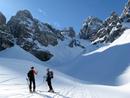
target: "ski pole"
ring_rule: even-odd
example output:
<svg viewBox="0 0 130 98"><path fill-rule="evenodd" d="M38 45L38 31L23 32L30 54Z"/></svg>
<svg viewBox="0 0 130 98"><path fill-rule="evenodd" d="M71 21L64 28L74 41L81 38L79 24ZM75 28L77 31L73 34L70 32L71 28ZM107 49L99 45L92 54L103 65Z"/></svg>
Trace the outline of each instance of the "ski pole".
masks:
<svg viewBox="0 0 130 98"><path fill-rule="evenodd" d="M29 80L30 79L26 78L27 83L29 91L30 91L29 86Z"/></svg>

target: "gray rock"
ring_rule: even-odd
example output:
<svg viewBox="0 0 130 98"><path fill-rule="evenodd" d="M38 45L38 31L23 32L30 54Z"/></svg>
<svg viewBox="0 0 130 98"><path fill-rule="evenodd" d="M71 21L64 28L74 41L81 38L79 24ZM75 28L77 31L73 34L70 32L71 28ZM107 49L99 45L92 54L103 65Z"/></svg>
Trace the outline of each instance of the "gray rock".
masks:
<svg viewBox="0 0 130 98"><path fill-rule="evenodd" d="M73 38L77 35L76 34L73 28L73 27L69 27L67 28L63 28L65 29L61 30L63 36L67 36L71 38Z"/></svg>
<svg viewBox="0 0 130 98"><path fill-rule="evenodd" d="M49 51L38 50L34 50L30 52L32 53L32 54L42 61L46 61L50 60L53 56Z"/></svg>
<svg viewBox="0 0 130 98"><path fill-rule="evenodd" d="M60 31L57 30L50 25L46 23L43 23L36 19L32 17L31 13L27 10L25 10L17 12L17 14L11 18L7 24L8 27L10 31L10 35L11 34L15 37L16 41L17 46L18 45L25 50L29 52L34 54L34 50L35 50L35 54L34 56L38 57L39 53L39 52L43 54L44 53L45 55L45 52L38 51L40 48L45 46L45 47L49 45L53 45L54 46L58 44L58 39L60 39L61 38ZM50 57L51 57L49 54L48 60L49 58ZM46 55L48 53L47 51ZM41 55L40 56L41 58Z"/></svg>
<svg viewBox="0 0 130 98"><path fill-rule="evenodd" d="M85 48L82 44L81 46L81 42L79 40L73 39L72 39L69 44L69 47L73 48L74 47L79 47L84 49Z"/></svg>
<svg viewBox="0 0 130 98"><path fill-rule="evenodd" d="M36 40L38 40L39 43L45 46L52 45L54 46L58 44L58 37L56 31L56 29L55 29L50 25L46 23L43 23L39 22L35 24L36 28L34 29L36 30L35 34Z"/></svg>
<svg viewBox="0 0 130 98"><path fill-rule="evenodd" d="M31 13L29 12L31 11L25 10L21 10L16 13L16 17L20 18L24 18L25 17L26 18L33 19L33 17Z"/></svg>
<svg viewBox="0 0 130 98"><path fill-rule="evenodd" d="M3 13L0 12L0 25L6 24L6 18L3 14Z"/></svg>
<svg viewBox="0 0 130 98"><path fill-rule="evenodd" d="M103 25L103 21L97 18L98 17L94 17L90 16L92 17L86 18L88 19L84 21L83 26L81 30L79 36L80 34L80 38L88 40L93 41L96 39L95 36L95 35L98 31L99 30L100 30Z"/></svg>
<svg viewBox="0 0 130 98"><path fill-rule="evenodd" d="M127 2L123 11L121 15L121 20L124 22L130 22L130 0L127 1L129 2Z"/></svg>
<svg viewBox="0 0 130 98"><path fill-rule="evenodd" d="M51 25L43 23L36 19L33 19L33 18L30 12L26 10L22 11L17 12L16 16L13 16L9 22L8 23L8 27L9 27L11 32L17 40L26 39L31 39L33 42L34 40L37 41L44 46L48 46L49 44L54 46L57 45L58 41L57 40L58 38L55 32L55 30Z"/></svg>
<svg viewBox="0 0 130 98"><path fill-rule="evenodd" d="M0 51L6 49L7 48L9 48L15 45L14 44L13 36L8 33L4 32L0 30Z"/></svg>
<svg viewBox="0 0 130 98"><path fill-rule="evenodd" d="M95 17L90 17L84 22L83 27L81 30L80 34L80 38L84 38L83 39L91 41L93 44L102 43L110 43L114 41L116 39L123 33L125 29L122 25L122 23L121 19L116 12L112 12L110 16L110 17L107 18L104 22Z"/></svg>

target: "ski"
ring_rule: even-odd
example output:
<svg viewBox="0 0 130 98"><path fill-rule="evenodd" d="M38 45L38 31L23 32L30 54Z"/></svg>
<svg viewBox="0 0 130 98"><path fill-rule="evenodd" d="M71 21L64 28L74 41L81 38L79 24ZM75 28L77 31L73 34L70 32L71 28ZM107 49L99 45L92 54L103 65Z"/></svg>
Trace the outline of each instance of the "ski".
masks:
<svg viewBox="0 0 130 98"><path fill-rule="evenodd" d="M48 93L52 93L53 94L54 93L55 94L60 92L57 92L53 91L55 92L50 92L46 91L36 90L41 93L43 92Z"/></svg>

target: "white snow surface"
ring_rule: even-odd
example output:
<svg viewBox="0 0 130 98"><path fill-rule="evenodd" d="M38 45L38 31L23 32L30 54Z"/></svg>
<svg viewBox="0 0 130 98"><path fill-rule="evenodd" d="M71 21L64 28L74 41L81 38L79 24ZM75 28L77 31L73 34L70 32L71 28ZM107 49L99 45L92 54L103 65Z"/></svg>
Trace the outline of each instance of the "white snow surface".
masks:
<svg viewBox="0 0 130 98"><path fill-rule="evenodd" d="M130 30L126 30L123 35L111 44L107 46L100 48L97 50L90 53L81 52L81 54L71 61L58 68L54 68L62 71L70 75L72 76L70 76L66 75L53 69L54 73L53 86L56 93L49 93L47 92L48 88L45 80L43 77L46 73L46 64L49 64L49 63L42 63L37 59L29 53L17 46L12 47L14 48L7 49L1 52L0 53L0 70L1 68L0 75L0 98L130 98L130 80L129 82L130 74L129 66L130 64L130 56L129 52L130 48ZM30 94L28 88L28 84L26 80L27 75L26 75L31 66L34 66L38 72L38 74L36 77L36 83L37 87L36 89L36 93ZM119 82L124 85L118 86L98 85L101 84L111 84L113 85ZM91 82L91 85L90 83L84 83L79 80L75 79L76 78ZM57 50L55 51L52 49L55 53L59 51ZM53 60L50 64L55 62L55 60ZM119 81L114 81L116 79ZM61 64L63 63L65 62L61 62Z"/></svg>
<svg viewBox="0 0 130 98"><path fill-rule="evenodd" d="M0 75L0 88L1 86L0 93L0 98L129 98L130 96L129 92L122 88L125 88L123 87L119 87L99 85L85 84L79 83L81 82L75 82L77 81L59 72L52 70L55 72L55 76L53 80L53 86L56 93L49 93L47 92L48 88L46 84L45 78L44 80L43 77L45 74L45 70L46 68L43 64L42 66L36 63L24 60L13 59L7 58L0 58L0 70L1 68ZM35 66L36 70L38 71L38 75L36 77L36 83L37 87L36 89L36 93L30 94L28 88L28 84L26 80L26 75L31 65Z"/></svg>

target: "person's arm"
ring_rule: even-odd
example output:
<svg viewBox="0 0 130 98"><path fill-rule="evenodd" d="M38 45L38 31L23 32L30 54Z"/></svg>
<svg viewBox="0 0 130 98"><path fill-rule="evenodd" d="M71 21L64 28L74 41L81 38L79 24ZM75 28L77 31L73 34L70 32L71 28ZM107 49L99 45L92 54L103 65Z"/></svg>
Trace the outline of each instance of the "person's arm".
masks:
<svg viewBox="0 0 130 98"><path fill-rule="evenodd" d="M38 71L37 73L34 69L33 71L36 76L38 73Z"/></svg>

